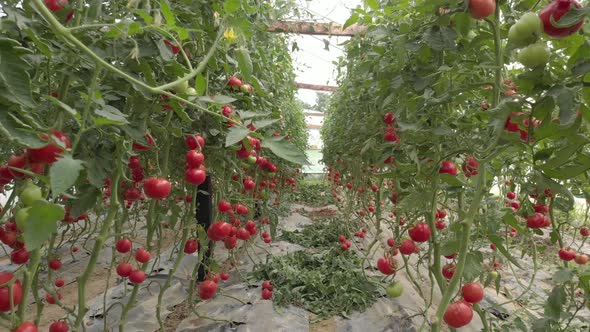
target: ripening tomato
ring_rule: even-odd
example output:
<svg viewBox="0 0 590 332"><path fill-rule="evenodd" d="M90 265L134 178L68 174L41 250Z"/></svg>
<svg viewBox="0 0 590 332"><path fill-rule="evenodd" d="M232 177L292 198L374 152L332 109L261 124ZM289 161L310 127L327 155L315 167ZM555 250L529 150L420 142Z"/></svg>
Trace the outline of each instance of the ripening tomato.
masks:
<svg viewBox="0 0 590 332"><path fill-rule="evenodd" d="M42 163L52 163L56 161L58 157L63 151L71 148L71 143L68 137L63 133L59 131L55 130L50 130L49 133L52 137L45 135L40 135L41 139L47 141L52 142L41 148L31 149L27 149L27 154L29 161L33 162Z"/></svg>
<svg viewBox="0 0 590 332"><path fill-rule="evenodd" d="M444 314L443 319L450 327L454 328L458 328L466 325L470 323L473 317L473 311L472 306L468 303L462 300L451 304L448 306Z"/></svg>
<svg viewBox="0 0 590 332"><path fill-rule="evenodd" d="M8 285L5 285L14 278L13 274L8 272L0 272L0 290L0 311L7 312L11 310L11 304L10 306L11 299L9 294L10 292ZM12 293L12 301L15 307L21 302L22 298L22 288L20 280L15 280L11 287Z"/></svg>
<svg viewBox="0 0 590 332"><path fill-rule="evenodd" d="M169 181L163 178L158 178L152 177L145 180L143 187L145 193L147 197L157 199L162 199L166 197L170 194L171 190L171 185Z"/></svg>
<svg viewBox="0 0 590 332"><path fill-rule="evenodd" d="M496 0L469 0L469 12L472 17L476 19L483 19L489 16L494 13L496 6Z"/></svg>
<svg viewBox="0 0 590 332"><path fill-rule="evenodd" d="M581 8L581 4L573 0L555 0L539 12L539 16L542 21L545 33L551 37L560 38L568 36L580 30L580 29L584 23L584 18L570 26L566 27L556 27L551 23L552 18L555 22L559 22L562 16L563 16L572 10L572 7Z"/></svg>

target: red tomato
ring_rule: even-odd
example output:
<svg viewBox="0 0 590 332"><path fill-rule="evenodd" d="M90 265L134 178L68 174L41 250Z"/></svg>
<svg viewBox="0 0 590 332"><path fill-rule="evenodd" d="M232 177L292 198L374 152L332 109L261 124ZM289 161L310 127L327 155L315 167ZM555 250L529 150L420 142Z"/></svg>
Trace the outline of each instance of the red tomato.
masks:
<svg viewBox="0 0 590 332"><path fill-rule="evenodd" d="M484 291L482 286L478 283L471 283L464 285L462 288L462 295L465 300L466 301L470 303L477 303L481 301L483 299L484 295Z"/></svg>
<svg viewBox="0 0 590 332"><path fill-rule="evenodd" d="M555 0L539 12L539 16L543 24L544 32L551 37L559 38L568 36L580 30L584 23L584 18L569 27L555 27L551 22L551 16L555 22L559 22L562 16L563 16L572 10L572 6L576 8L581 8L581 4L576 1L568 0Z"/></svg>
<svg viewBox="0 0 590 332"><path fill-rule="evenodd" d="M412 240L404 240L401 245L399 249L400 252L405 255L410 255L413 253L415 253L417 248L415 244Z"/></svg>
<svg viewBox="0 0 590 332"><path fill-rule="evenodd" d="M458 328L466 325L470 323L473 317L473 310L470 304L464 301L459 301L449 305L446 310L443 317L444 321L452 328Z"/></svg>
<svg viewBox="0 0 590 332"><path fill-rule="evenodd" d="M189 254L195 253L198 249L199 245L197 240L193 239L189 239L185 244L184 249L184 253Z"/></svg>
<svg viewBox="0 0 590 332"><path fill-rule="evenodd" d="M49 328L49 332L68 332L68 329L69 327L67 323L63 321L59 321L51 324Z"/></svg>
<svg viewBox="0 0 590 332"><path fill-rule="evenodd" d="M41 139L52 142L43 147L35 149L28 149L27 154L29 158L29 161L39 163L52 163L56 161L58 157L63 151L71 148L71 143L68 137L63 133L59 131L55 130L50 130L49 133L52 137L51 139L46 135L41 135ZM54 140L58 142L54 142Z"/></svg>
<svg viewBox="0 0 590 332"><path fill-rule="evenodd" d="M133 267L131 264L125 263L119 263L117 266L116 271L118 275L124 278L129 276L133 269Z"/></svg>
<svg viewBox="0 0 590 332"><path fill-rule="evenodd" d="M443 161L439 170L439 173L444 174L449 174L454 176L457 175L457 169L455 164L451 161Z"/></svg>
<svg viewBox="0 0 590 332"><path fill-rule="evenodd" d="M210 280L204 280L199 286L199 297L203 300L207 300L211 298L215 295L217 289L217 285L214 281Z"/></svg>
<svg viewBox="0 0 590 332"><path fill-rule="evenodd" d="M49 268L53 270L59 270L62 266L62 262L58 259L52 259L48 264Z"/></svg>
<svg viewBox="0 0 590 332"><path fill-rule="evenodd" d="M396 272L394 268L394 262L391 258L387 257L381 257L383 258L379 258L377 262L377 266L381 273L385 274L386 275L391 275L395 273Z"/></svg>
<svg viewBox="0 0 590 332"><path fill-rule="evenodd" d="M147 250L143 248L139 248L136 252L135 254L135 258L138 262L142 263L146 263L147 262L151 259L151 255Z"/></svg>
<svg viewBox="0 0 590 332"><path fill-rule="evenodd" d="M489 16L494 13L496 6L496 0L470 0L469 5L469 12L472 17L476 19L483 19Z"/></svg>
<svg viewBox="0 0 590 332"><path fill-rule="evenodd" d="M206 178L206 171L202 168L190 168L185 171L185 180L189 183L196 185L200 185L205 182Z"/></svg>
<svg viewBox="0 0 590 332"><path fill-rule="evenodd" d="M419 222L412 228L408 231L408 233L411 239L416 242L425 242L429 240L431 235L431 230L429 226L429 225L424 222Z"/></svg>
<svg viewBox="0 0 590 332"><path fill-rule="evenodd" d="M6 272L0 272L0 285L5 285L0 288L0 311L4 312L8 312L11 308L10 303L10 296L9 294L10 290L7 284L14 277L12 273ZM11 287L12 291L12 300L15 307L21 302L22 298L22 287L20 281L16 280Z"/></svg>
<svg viewBox="0 0 590 332"><path fill-rule="evenodd" d="M119 240L118 240L115 246L116 250L121 253L125 253L129 252L132 248L132 241L127 238L123 238Z"/></svg>
<svg viewBox="0 0 590 332"><path fill-rule="evenodd" d="M38 332L38 330L36 326L31 322L24 322L16 329L12 331L15 332Z"/></svg>
<svg viewBox="0 0 590 332"><path fill-rule="evenodd" d="M29 261L30 253L24 248L20 248L20 249L12 251L10 255L11 261L12 263L17 264L24 264Z"/></svg>
<svg viewBox="0 0 590 332"><path fill-rule="evenodd" d="M135 284L141 284L146 278L146 276L144 272L140 270L133 270L135 271L131 271L129 275L129 281Z"/></svg>
<svg viewBox="0 0 590 332"><path fill-rule="evenodd" d="M146 179L143 186L144 192L149 198L162 199L166 197L170 194L171 190L171 185L169 181L163 178L158 178L152 177L147 179Z"/></svg>

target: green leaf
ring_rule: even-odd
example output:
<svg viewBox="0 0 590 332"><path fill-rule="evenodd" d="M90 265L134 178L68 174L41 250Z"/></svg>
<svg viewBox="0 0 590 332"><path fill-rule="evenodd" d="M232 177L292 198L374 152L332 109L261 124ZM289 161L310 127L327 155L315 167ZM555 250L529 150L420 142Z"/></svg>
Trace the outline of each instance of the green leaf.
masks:
<svg viewBox="0 0 590 332"><path fill-rule="evenodd" d="M428 29L424 36L425 42L433 49L438 51L448 49L455 49L456 45L457 32L450 27L438 26L433 26Z"/></svg>
<svg viewBox="0 0 590 332"><path fill-rule="evenodd" d="M453 187L461 187L465 185L457 176L455 176L448 174L440 174L440 179L447 184Z"/></svg>
<svg viewBox="0 0 590 332"><path fill-rule="evenodd" d="M256 112L241 110L239 110L237 111L240 117L240 119L244 120L256 117L265 116L267 116L271 114L271 112Z"/></svg>
<svg viewBox="0 0 590 332"><path fill-rule="evenodd" d="M523 267L518 262L507 250L503 245L503 239L500 237L496 235L490 235L489 238L490 242L492 242L496 247L511 263L520 268L523 269Z"/></svg>
<svg viewBox="0 0 590 332"><path fill-rule="evenodd" d="M441 255L445 256L449 256L458 252L460 248L460 241L457 239L452 239L452 240L444 242L440 250Z"/></svg>
<svg viewBox="0 0 590 332"><path fill-rule="evenodd" d="M553 26L561 28L565 28L573 26L577 24L582 20L583 20L586 15L590 14L590 7L576 8L573 6L571 6L569 11L558 20L560 21L556 21L552 15L550 18L550 22Z"/></svg>
<svg viewBox="0 0 590 332"><path fill-rule="evenodd" d="M237 54L238 66L244 78L247 80L251 77L253 66L249 53L249 51L245 48L242 47L236 50Z"/></svg>
<svg viewBox="0 0 590 332"><path fill-rule="evenodd" d="M366 3L370 9L375 10L379 9L379 0L365 0L366 2Z"/></svg>
<svg viewBox="0 0 590 332"><path fill-rule="evenodd" d="M47 145L47 142L40 139L33 129L29 127L27 128L23 128L20 121L19 122L12 113L7 111L0 111L0 131L6 139L31 148L39 148Z"/></svg>
<svg viewBox="0 0 590 332"><path fill-rule="evenodd" d="M467 280L471 281L476 279L483 271L483 254L480 252L469 252L467 255L465 267L463 277Z"/></svg>
<svg viewBox="0 0 590 332"><path fill-rule="evenodd" d="M228 147L240 142L251 132L249 129L240 127L231 127L226 137L226 139L225 146Z"/></svg>
<svg viewBox="0 0 590 332"><path fill-rule="evenodd" d="M564 125L568 125L573 123L577 116L577 110L576 93L570 88L562 86L554 86L546 93L555 99L556 104L559 108L559 116L560 124Z"/></svg>
<svg viewBox="0 0 590 332"><path fill-rule="evenodd" d="M12 39L0 38L0 100L2 99L9 103L17 103L28 108L35 108L35 103L32 97L30 77L28 71L32 66L26 61L24 55L33 53L29 49L21 47L19 42Z"/></svg>
<svg viewBox="0 0 590 332"><path fill-rule="evenodd" d="M76 218L94 207L97 201L102 195L101 191L97 188L89 184L87 184L77 189L79 190L76 193L76 198L68 201L70 209L70 215L72 218Z"/></svg>
<svg viewBox="0 0 590 332"><path fill-rule="evenodd" d="M344 24L343 27L343 29L345 29L354 24L358 22L359 16L359 14L357 13L353 13L347 20ZM294 44L294 48L295 46L297 44Z"/></svg>
<svg viewBox="0 0 590 332"><path fill-rule="evenodd" d="M218 95L216 96L208 97L210 96L203 96L199 98L199 100L204 102L218 104L229 104L235 101L236 100L235 98L223 95Z"/></svg>
<svg viewBox="0 0 590 332"><path fill-rule="evenodd" d="M67 155L66 155L54 162L49 171L51 186L52 196L57 197L74 185L80 172L84 167L84 162L80 160L76 160Z"/></svg>
<svg viewBox="0 0 590 332"><path fill-rule="evenodd" d="M572 68L572 74L575 76L582 76L590 72L590 60L584 59L575 63L573 67Z"/></svg>
<svg viewBox="0 0 590 332"><path fill-rule="evenodd" d="M59 205L46 202L42 200L37 200L30 209L25 223L27 231L23 233L26 247L29 251L40 248L46 240L47 241L53 233L57 231L57 223L65 217L65 211L63 207Z"/></svg>
<svg viewBox="0 0 590 332"><path fill-rule="evenodd" d="M253 124L254 125L256 129L261 129L265 127L269 126L279 121L279 119L266 119L268 120L264 120L254 121Z"/></svg>
<svg viewBox="0 0 590 332"><path fill-rule="evenodd" d="M99 109L95 110L95 114L99 116L99 118L95 118L94 121L95 125L99 126L102 125L121 125L129 123L126 118L128 116L121 112L117 109L109 105L103 105L103 109Z"/></svg>
<svg viewBox="0 0 590 332"><path fill-rule="evenodd" d="M562 286L556 286L551 292L549 296L545 305L544 311L545 317L554 319L559 320L562 310L563 305L567 302L567 295L565 291Z"/></svg>
<svg viewBox="0 0 590 332"><path fill-rule="evenodd" d="M552 277L554 283L561 284L572 280L574 276L574 271L571 269L562 267L558 267L558 270L554 273L553 278Z"/></svg>
<svg viewBox="0 0 590 332"><path fill-rule="evenodd" d="M161 0L160 3L160 8L168 26L173 27L171 26L175 26L176 22L175 16L170 7L167 0Z"/></svg>
<svg viewBox="0 0 590 332"><path fill-rule="evenodd" d="M506 224L517 230L517 232L522 233L526 231L524 227L518 221L514 215L514 212L511 210L506 212L502 218L502 221Z"/></svg>
<svg viewBox="0 0 590 332"><path fill-rule="evenodd" d="M301 165L308 165L310 164L305 154L289 141L285 140L281 137L274 137L272 138L267 138L262 140L261 146L269 149L276 155L281 158L290 162Z"/></svg>
<svg viewBox="0 0 590 332"><path fill-rule="evenodd" d="M80 117L79 113L68 105L64 103L60 100L49 95L48 100L55 104L64 110L71 115L74 120L78 123L80 123L81 115Z"/></svg>
<svg viewBox="0 0 590 332"><path fill-rule="evenodd" d="M224 11L228 14L232 14L241 8L241 0L226 0L224 4Z"/></svg>
<svg viewBox="0 0 590 332"><path fill-rule="evenodd" d="M207 81L205 77L201 74L200 73L196 76L195 81L195 90L197 91L197 95L199 96L203 96L205 93L207 89Z"/></svg>

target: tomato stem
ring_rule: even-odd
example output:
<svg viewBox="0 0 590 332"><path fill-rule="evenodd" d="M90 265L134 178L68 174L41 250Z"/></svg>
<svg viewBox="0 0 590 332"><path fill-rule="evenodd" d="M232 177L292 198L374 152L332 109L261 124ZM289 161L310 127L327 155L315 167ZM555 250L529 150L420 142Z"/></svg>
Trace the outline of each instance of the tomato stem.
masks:
<svg viewBox="0 0 590 332"><path fill-rule="evenodd" d="M116 171L112 178L111 187L110 205L108 214L100 230L99 236L95 240L89 261L82 275L78 279L78 311L76 319L72 328L76 332L82 323L87 309L86 306L86 284L95 268L101 250L105 242L112 225L118 212L119 204L118 193L120 180L122 171L119 163Z"/></svg>

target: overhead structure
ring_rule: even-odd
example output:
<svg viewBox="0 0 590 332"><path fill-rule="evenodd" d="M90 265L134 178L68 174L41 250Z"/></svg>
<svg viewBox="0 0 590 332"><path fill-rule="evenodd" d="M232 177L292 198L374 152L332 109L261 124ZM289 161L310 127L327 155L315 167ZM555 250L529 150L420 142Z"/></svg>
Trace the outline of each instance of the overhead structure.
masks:
<svg viewBox="0 0 590 332"><path fill-rule="evenodd" d="M336 91L338 87L334 86L322 85L318 85L302 83L296 83L298 89L303 89L319 91L324 91L331 92Z"/></svg>
<svg viewBox="0 0 590 332"><path fill-rule="evenodd" d="M345 36L349 36L364 35L368 27L354 24L348 27L344 28L342 24L334 23L324 23L300 21L273 21L268 30L269 32L280 33L294 33L312 35L322 35Z"/></svg>

